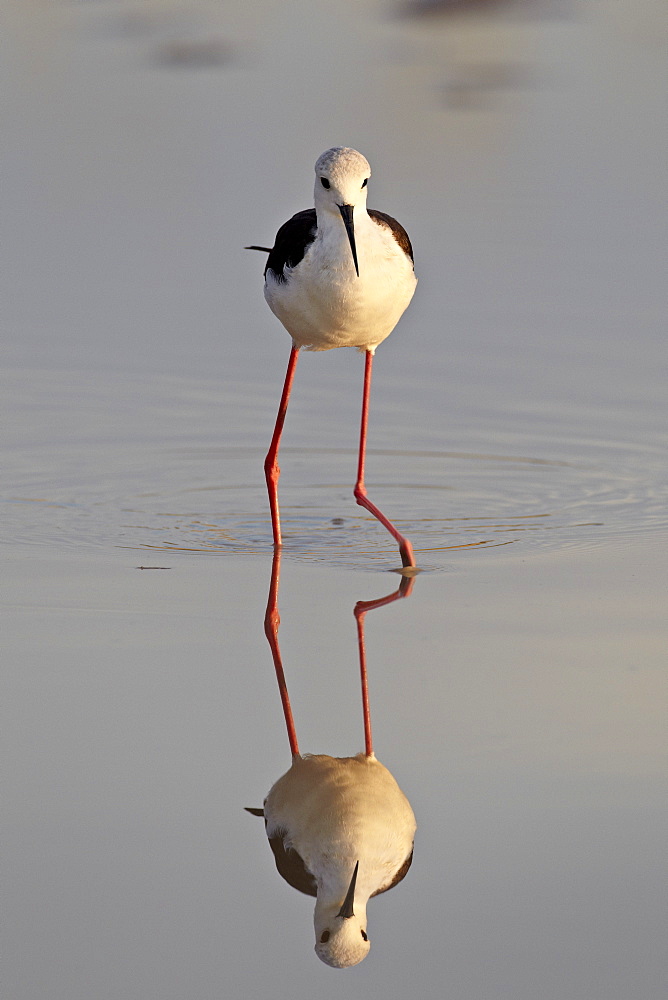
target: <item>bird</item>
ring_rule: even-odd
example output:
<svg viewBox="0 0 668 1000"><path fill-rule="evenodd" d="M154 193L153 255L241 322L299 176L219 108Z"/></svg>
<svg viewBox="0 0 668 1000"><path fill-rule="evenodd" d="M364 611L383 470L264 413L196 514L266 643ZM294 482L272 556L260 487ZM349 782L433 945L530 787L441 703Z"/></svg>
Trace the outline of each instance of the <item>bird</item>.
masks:
<svg viewBox="0 0 668 1000"><path fill-rule="evenodd" d="M315 164L314 207L297 213L278 229L273 248L254 246L246 248L267 252L264 292L267 303L293 340L274 432L264 466L270 506L274 546L283 545L277 487L279 478L278 452L300 349L322 351L340 347L354 347L366 354L355 500L383 524L398 543L403 567L416 568L412 545L368 497L365 482L365 462L372 366L376 348L391 333L413 297L417 282L411 242L405 229L393 217L366 207L371 168L366 158L354 148L338 146L321 153Z"/></svg>
<svg viewBox="0 0 668 1000"><path fill-rule="evenodd" d="M247 808L249 812L264 817L266 830L278 872L292 887L316 898L314 918L316 956L333 968L351 967L364 960L370 949L366 912L369 898L390 890L404 878L412 863L416 822L410 803L389 771L374 755L371 729L364 638L364 617L367 611L409 595L415 579L403 577L398 590L384 598L356 604L365 738L365 751L351 757L334 757L324 754L300 754L278 642L279 615L277 601L280 566L280 549L274 555L270 592L265 619L265 631L271 646L292 756L291 768L271 787L262 808Z"/></svg>

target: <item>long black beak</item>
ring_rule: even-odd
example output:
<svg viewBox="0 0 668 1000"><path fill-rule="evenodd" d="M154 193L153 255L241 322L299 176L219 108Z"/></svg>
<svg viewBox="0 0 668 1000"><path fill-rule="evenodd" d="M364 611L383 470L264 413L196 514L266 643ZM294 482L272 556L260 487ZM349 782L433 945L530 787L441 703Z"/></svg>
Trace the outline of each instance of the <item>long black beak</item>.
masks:
<svg viewBox="0 0 668 1000"><path fill-rule="evenodd" d="M349 888L341 908L337 915L339 917L346 919L351 917L355 914L353 909L356 881L358 872L359 862L357 860L350 884Z"/></svg>
<svg viewBox="0 0 668 1000"><path fill-rule="evenodd" d="M359 277L359 272L354 232L353 213L353 205L339 205L339 210L343 219L351 247L352 255L357 276Z"/></svg>

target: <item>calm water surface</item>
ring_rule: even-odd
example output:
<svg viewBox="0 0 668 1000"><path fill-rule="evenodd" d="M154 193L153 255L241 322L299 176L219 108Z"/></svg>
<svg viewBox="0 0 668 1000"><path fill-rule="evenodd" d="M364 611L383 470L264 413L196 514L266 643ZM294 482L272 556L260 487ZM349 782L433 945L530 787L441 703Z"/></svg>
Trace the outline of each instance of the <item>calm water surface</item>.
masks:
<svg viewBox="0 0 668 1000"><path fill-rule="evenodd" d="M459 1000L656 1000L665 988L665 552L667 529L665 310L659 236L663 190L658 123L665 112L661 9L645 0L629 16L607 1L584 13L569 4L516 5L507 16L400 18L372 4L294 5L185 4L60 4L5 16L3 75L6 246L2 355L3 648L8 756L8 996L19 999L274 997L455 997ZM409 599L368 614L367 641L376 747L410 798L419 823L414 866L402 886L369 905L370 957L355 970L337 974L313 955L311 904L277 877L261 826L242 807L257 804L290 761L263 623L271 567L271 533L262 472L290 343L261 298L261 259L242 246L268 242L287 215L309 204L316 155L334 142L359 146L374 166L372 206L395 213L411 232L420 282L414 304L377 356L370 422L369 493L413 542L422 572ZM354 351L302 356L281 453L285 545L280 596L282 649L302 748L342 755L362 747L353 605L394 590L395 545L352 501L363 362Z"/></svg>

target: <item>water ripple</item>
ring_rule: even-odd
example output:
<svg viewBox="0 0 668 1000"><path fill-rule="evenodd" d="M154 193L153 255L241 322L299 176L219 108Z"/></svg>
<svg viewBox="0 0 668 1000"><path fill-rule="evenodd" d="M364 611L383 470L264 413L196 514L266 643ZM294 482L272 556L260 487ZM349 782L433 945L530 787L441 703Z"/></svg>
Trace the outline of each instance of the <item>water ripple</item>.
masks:
<svg viewBox="0 0 668 1000"><path fill-rule="evenodd" d="M531 456L456 452L370 450L368 494L412 541L421 567L443 569L455 552L519 544L526 551L595 545L640 532L666 530L668 490L653 463L609 462L552 461ZM271 528L261 471L263 454L257 449L171 449L169 466L161 472L128 468L126 480L115 477L72 487L71 482L41 483L41 491L6 498L4 519L14 541L76 545L112 545L134 549L212 554L271 552ZM285 449L282 455L281 506L286 557L366 568L389 568L398 562L395 544L371 516L355 505L346 475L354 469L355 453L345 449ZM374 480L375 469L383 470L385 481ZM224 471L224 482L212 478Z"/></svg>

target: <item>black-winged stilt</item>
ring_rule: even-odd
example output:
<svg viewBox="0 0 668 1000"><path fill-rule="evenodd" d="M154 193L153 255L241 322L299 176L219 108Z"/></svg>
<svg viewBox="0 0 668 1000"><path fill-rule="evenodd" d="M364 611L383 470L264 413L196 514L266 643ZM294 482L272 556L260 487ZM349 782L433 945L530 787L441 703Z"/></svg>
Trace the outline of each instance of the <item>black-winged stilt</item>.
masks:
<svg viewBox="0 0 668 1000"><path fill-rule="evenodd" d="M280 567L280 548L275 548L271 584L265 619L265 630L272 652L292 756L292 767L271 788L261 809L247 810L265 818L266 830L279 874L295 888L316 898L314 917L316 954L323 962L338 969L360 963L370 951L366 914L368 898L389 890L404 878L411 864L416 823L411 806L389 771L376 759L373 750L369 705L363 619L368 611L409 595L415 580L404 576L398 589L384 598L356 604L365 742L365 752L352 757L335 758L327 755L300 755L278 641L278 590Z"/></svg>
<svg viewBox="0 0 668 1000"><path fill-rule="evenodd" d="M355 150L347 147L334 147L324 152L315 163L315 207L296 214L278 230L273 248L248 247L269 252L265 273L265 299L292 338L292 347L274 432L265 465L275 547L282 544L278 491L279 468L277 457L299 350L321 351L339 347L355 347L366 354L357 480L354 490L355 499L381 522L398 542L403 566L416 567L411 543L368 498L364 480L369 397L374 353L378 345L391 333L412 298L416 286L411 243L405 230L395 219L381 212L366 209L367 185L371 172L367 159Z"/></svg>

